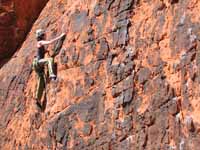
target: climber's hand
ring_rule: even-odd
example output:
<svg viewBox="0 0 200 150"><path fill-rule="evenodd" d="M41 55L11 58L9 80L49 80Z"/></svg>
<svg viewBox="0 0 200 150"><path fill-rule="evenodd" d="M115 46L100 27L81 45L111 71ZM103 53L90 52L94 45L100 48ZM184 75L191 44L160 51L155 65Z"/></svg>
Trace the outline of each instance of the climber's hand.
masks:
<svg viewBox="0 0 200 150"><path fill-rule="evenodd" d="M63 37L67 34L63 33L62 32L61 37Z"/></svg>

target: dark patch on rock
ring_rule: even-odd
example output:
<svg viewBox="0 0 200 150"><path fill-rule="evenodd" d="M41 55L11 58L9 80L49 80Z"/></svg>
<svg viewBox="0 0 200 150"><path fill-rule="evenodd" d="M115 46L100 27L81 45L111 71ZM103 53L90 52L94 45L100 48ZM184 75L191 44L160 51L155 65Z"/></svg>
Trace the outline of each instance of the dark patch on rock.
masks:
<svg viewBox="0 0 200 150"><path fill-rule="evenodd" d="M130 10L133 5L134 1L135 0L124 0L123 3L120 3L120 10L119 8L118 13L123 13L121 12L128 10L129 8Z"/></svg>
<svg viewBox="0 0 200 150"><path fill-rule="evenodd" d="M103 124L99 124L98 127L98 135L103 137L104 136L106 135L108 131L108 127L106 123L101 123Z"/></svg>
<svg viewBox="0 0 200 150"><path fill-rule="evenodd" d="M80 64L84 64L84 60L86 56L87 52L85 48L83 47L81 48L80 49L80 55L79 60Z"/></svg>
<svg viewBox="0 0 200 150"><path fill-rule="evenodd" d="M131 17L131 14L132 10L128 10L126 11L125 11L121 13L116 16L116 21L121 22L121 21L124 22L128 22L128 24L126 24L126 25L130 25L130 21L127 19ZM120 27L118 25L116 26ZM115 23L117 24L119 23ZM125 23L124 25L125 27Z"/></svg>
<svg viewBox="0 0 200 150"><path fill-rule="evenodd" d="M108 54L109 48L108 42L107 42L105 38L101 38L103 39L100 39L100 48L97 55L97 60L99 60L106 59Z"/></svg>
<svg viewBox="0 0 200 150"><path fill-rule="evenodd" d="M70 120L66 119L67 118L63 116L62 118L58 119L57 125L56 123L54 127L55 129L55 135L56 141L57 141L62 144L64 144L66 142L64 138L66 138L67 135L68 137L67 129L68 131L69 121Z"/></svg>
<svg viewBox="0 0 200 150"><path fill-rule="evenodd" d="M133 99L133 88L131 88L125 91L124 92L124 99L123 104L125 104L130 103Z"/></svg>
<svg viewBox="0 0 200 150"><path fill-rule="evenodd" d="M89 124L85 124L83 128L83 133L85 136L89 136L91 134L92 130L92 126Z"/></svg>
<svg viewBox="0 0 200 150"><path fill-rule="evenodd" d="M179 0L169 0L170 4L174 4L179 2Z"/></svg>
<svg viewBox="0 0 200 150"><path fill-rule="evenodd" d="M144 120L144 124L150 126L154 124L156 119L155 116L157 116L153 113L148 111L146 113L145 111Z"/></svg>
<svg viewBox="0 0 200 150"><path fill-rule="evenodd" d="M133 126L132 117L130 116L126 116L124 120L121 125L122 127L123 128L127 130L128 131L130 131L131 130Z"/></svg>
<svg viewBox="0 0 200 150"><path fill-rule="evenodd" d="M103 9L101 5L99 4L97 4L94 9L94 12L95 16L99 16L103 13Z"/></svg>
<svg viewBox="0 0 200 150"><path fill-rule="evenodd" d="M83 86L81 85L80 81L77 81L75 88L75 91L74 96L79 97L83 96L84 94Z"/></svg>
<svg viewBox="0 0 200 150"><path fill-rule="evenodd" d="M124 63L108 66L107 67L108 71L111 76L111 80L109 81L111 85L113 85L129 76L132 74L134 68L134 64L133 61L129 61L129 63L125 64Z"/></svg>
<svg viewBox="0 0 200 150"><path fill-rule="evenodd" d="M123 80L119 83L115 85L112 86L112 96L115 97L119 96L119 95L121 92L126 90L130 88L133 88L133 75L130 75L130 76Z"/></svg>
<svg viewBox="0 0 200 150"><path fill-rule="evenodd" d="M103 99L103 94L100 92L96 92L90 97L89 97L86 99L82 101L81 102L78 107L78 115L79 115L81 120L85 122L96 121L98 121L98 115L99 107L97 107L101 104L99 103L102 103L101 99Z"/></svg>
<svg viewBox="0 0 200 150"><path fill-rule="evenodd" d="M88 17L88 11L81 11L77 10L76 12L71 15L71 28L73 32L81 32L81 31L84 27L88 25L89 22Z"/></svg>
<svg viewBox="0 0 200 150"><path fill-rule="evenodd" d="M87 88L88 88L94 85L94 80L92 78L91 79L89 75L86 75L84 81L86 89Z"/></svg>
<svg viewBox="0 0 200 150"><path fill-rule="evenodd" d="M138 80L140 84L143 84L150 78L151 72L149 69L150 68L144 68L140 69L140 71L138 73Z"/></svg>
<svg viewBox="0 0 200 150"><path fill-rule="evenodd" d="M69 59L67 55L66 57L65 51L67 50L63 49L61 51L60 58L60 62L62 65L66 65L68 63L68 59Z"/></svg>
<svg viewBox="0 0 200 150"><path fill-rule="evenodd" d="M87 35L86 37L85 35L83 40L82 38L83 44L87 44L85 43L90 44L90 41L92 46L92 40L93 42L95 38L94 35L94 30L90 27L87 31Z"/></svg>
<svg viewBox="0 0 200 150"><path fill-rule="evenodd" d="M174 93L174 89L169 86L169 84L168 84L164 81L161 79L157 78L154 82L153 84L156 85L156 82L161 82L158 84L161 84L157 87L153 87L156 89L156 92L153 94L151 102L152 103L152 107L155 109L159 109L158 108L163 106L167 104L170 100L172 100L175 95Z"/></svg>
<svg viewBox="0 0 200 150"><path fill-rule="evenodd" d="M127 42L129 37L128 36L128 31L127 27L124 27L120 28L118 36L118 45L126 45Z"/></svg>
<svg viewBox="0 0 200 150"><path fill-rule="evenodd" d="M115 97L116 101L116 104L123 105L124 106L129 103L133 100L133 91L134 93L133 88L130 88L124 91L122 91L122 93L117 94L119 95L115 95L116 99Z"/></svg>
<svg viewBox="0 0 200 150"><path fill-rule="evenodd" d="M166 9L166 6L163 1L158 1L156 5L155 6L154 11L162 11L165 7Z"/></svg>
<svg viewBox="0 0 200 150"><path fill-rule="evenodd" d="M109 10L111 6L115 0L106 0L106 8Z"/></svg>

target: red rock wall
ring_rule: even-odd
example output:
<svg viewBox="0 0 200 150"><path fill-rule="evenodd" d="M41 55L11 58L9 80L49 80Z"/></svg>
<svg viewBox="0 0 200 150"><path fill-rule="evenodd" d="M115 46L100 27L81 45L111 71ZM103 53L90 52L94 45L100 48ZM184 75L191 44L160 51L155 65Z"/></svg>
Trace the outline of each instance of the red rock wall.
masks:
<svg viewBox="0 0 200 150"><path fill-rule="evenodd" d="M153 1L139 0L80 0L74 1L50 0L35 24L19 52L0 70L0 149L12 149L39 150L54 149L59 150L63 149L78 150L156 150L198 150L200 141L199 128L200 120L199 113L200 105L199 91L200 61L199 48L200 26L199 21L200 1L196 0L157 0ZM44 110L38 110L33 99L34 92L37 80L36 75L31 69L31 64L36 48L36 44L34 32L38 28L47 28L47 38L50 39L62 32L68 32L60 53L56 58L58 79L55 83L47 80L46 97L43 101ZM50 51L53 46L47 47Z"/></svg>
<svg viewBox="0 0 200 150"><path fill-rule="evenodd" d="M33 0L29 1L25 0L1 0L0 3L0 54L0 59L6 58L8 57L15 52L17 47L20 46L23 41L33 22L37 17L44 6L48 0Z"/></svg>

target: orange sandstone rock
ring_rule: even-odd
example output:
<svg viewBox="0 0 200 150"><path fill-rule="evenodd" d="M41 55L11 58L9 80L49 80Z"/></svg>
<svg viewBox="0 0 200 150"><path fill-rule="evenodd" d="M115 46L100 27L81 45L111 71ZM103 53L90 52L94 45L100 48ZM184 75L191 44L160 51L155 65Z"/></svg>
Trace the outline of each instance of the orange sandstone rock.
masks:
<svg viewBox="0 0 200 150"><path fill-rule="evenodd" d="M200 121L199 112L200 108L199 87L199 65L200 60L199 49L200 26L199 21L200 1L196 0L157 0L153 1L137 0L78 0L74 1L50 0L33 26L22 46L12 59L0 69L0 149L25 149L38 150L49 149L92 150L96 149L111 150L149 150L186 149L198 150L200 141L199 128ZM34 33L37 28L45 28L48 40L65 31L67 36L63 44L60 52L55 58L58 81L50 82L47 75L46 97L43 101L43 110L39 110L35 104L34 95L37 80L35 72L30 68L36 49L36 42ZM53 49L54 45L48 47L49 50Z"/></svg>

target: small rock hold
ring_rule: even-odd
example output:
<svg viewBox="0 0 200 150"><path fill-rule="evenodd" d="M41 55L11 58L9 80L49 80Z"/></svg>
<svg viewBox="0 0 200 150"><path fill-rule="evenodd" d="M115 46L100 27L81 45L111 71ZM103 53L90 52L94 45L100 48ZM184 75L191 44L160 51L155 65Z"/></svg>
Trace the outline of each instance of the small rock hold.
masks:
<svg viewBox="0 0 200 150"><path fill-rule="evenodd" d="M94 9L94 12L95 16L100 16L102 13L102 7L98 4L97 4Z"/></svg>
<svg viewBox="0 0 200 150"><path fill-rule="evenodd" d="M85 124L83 128L83 133L85 136L89 136L91 134L92 130L92 126L89 124Z"/></svg>
<svg viewBox="0 0 200 150"><path fill-rule="evenodd" d="M88 76L86 76L84 80L85 84L85 87L89 88L90 87L94 85L94 80Z"/></svg>
<svg viewBox="0 0 200 150"><path fill-rule="evenodd" d="M123 102L124 104L127 103L131 102L133 98L133 88L131 88L127 90L124 92L124 101Z"/></svg>
<svg viewBox="0 0 200 150"><path fill-rule="evenodd" d="M140 84L143 84L150 78L151 72L148 68L143 68L139 71L138 76L138 80Z"/></svg>
<svg viewBox="0 0 200 150"><path fill-rule="evenodd" d="M117 97L116 100L116 104L120 105L123 104L124 95L123 94L119 94L121 95Z"/></svg>

